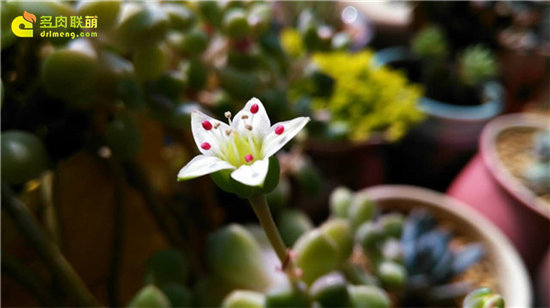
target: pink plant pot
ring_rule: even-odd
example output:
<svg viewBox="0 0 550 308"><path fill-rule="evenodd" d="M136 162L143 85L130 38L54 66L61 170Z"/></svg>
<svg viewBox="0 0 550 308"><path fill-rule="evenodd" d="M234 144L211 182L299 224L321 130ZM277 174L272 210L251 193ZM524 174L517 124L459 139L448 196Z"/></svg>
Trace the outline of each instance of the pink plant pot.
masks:
<svg viewBox="0 0 550 308"><path fill-rule="evenodd" d="M439 221L444 221L455 227L458 233L481 243L486 247L489 262L494 265L494 277L498 283L499 293L504 297L507 307L532 307L532 289L527 271L519 255L510 242L496 226L474 210L457 200L440 193L424 188L405 185L379 185L362 190L383 210L408 212L416 208L428 209Z"/></svg>
<svg viewBox="0 0 550 308"><path fill-rule="evenodd" d="M495 146L497 138L503 130L514 127L528 127L545 128L548 124L548 119L542 116L525 114L511 114L494 119L483 130L480 141L480 151L461 172L451 185L448 194L464 202L475 209L494 223L507 235L518 250L531 271L535 270L549 246L550 238L550 214L543 209L542 201L537 199L535 195L508 171L498 157Z"/></svg>
<svg viewBox="0 0 550 308"><path fill-rule="evenodd" d="M538 300L541 305L545 307L550 307L550 292L548 292L550 289L550 249L549 249L540 267L538 274L538 285L537 283Z"/></svg>

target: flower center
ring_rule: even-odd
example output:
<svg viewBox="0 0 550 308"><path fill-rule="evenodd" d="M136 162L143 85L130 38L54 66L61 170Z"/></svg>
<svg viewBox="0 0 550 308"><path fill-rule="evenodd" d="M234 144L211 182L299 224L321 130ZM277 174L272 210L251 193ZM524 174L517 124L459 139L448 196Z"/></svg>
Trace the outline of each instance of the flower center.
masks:
<svg viewBox="0 0 550 308"><path fill-rule="evenodd" d="M211 144L207 142L203 142L200 146L203 150L212 150L213 154L226 161L236 167L254 162L255 160L262 159L261 152L262 142L254 134L254 127L251 125L254 115L260 108L256 105L252 105L250 109L250 114L245 114L241 116L242 123L238 124L246 129L237 131L234 127L222 131L220 122L214 122L214 124L207 120L202 121L201 124L203 129L214 136L216 143L219 147L212 148ZM230 128L232 126L231 113L226 111L225 116L229 123Z"/></svg>

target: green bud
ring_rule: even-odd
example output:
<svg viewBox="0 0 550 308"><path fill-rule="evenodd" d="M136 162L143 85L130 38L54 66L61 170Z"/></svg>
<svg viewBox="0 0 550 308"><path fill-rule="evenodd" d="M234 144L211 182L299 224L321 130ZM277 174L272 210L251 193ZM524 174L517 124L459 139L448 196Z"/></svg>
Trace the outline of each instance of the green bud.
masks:
<svg viewBox="0 0 550 308"><path fill-rule="evenodd" d="M54 97L60 98L69 103L77 105L93 95L93 86L98 65L97 54L92 49L88 50L74 49L59 49L48 55L44 62L42 69L42 80L47 91Z"/></svg>
<svg viewBox="0 0 550 308"><path fill-rule="evenodd" d="M319 277L332 271L336 267L338 260L338 249L336 243L328 236L319 230L317 228L306 233L300 237L294 246L293 250L298 254L296 264L303 272L302 280L308 284L310 284Z"/></svg>
<svg viewBox="0 0 550 308"><path fill-rule="evenodd" d="M321 307L340 307L347 306L350 300L346 282L344 278L340 273L334 272L318 278L312 285L310 289L310 295L312 299L321 305Z"/></svg>
<svg viewBox="0 0 550 308"><path fill-rule="evenodd" d="M172 28L179 31L186 31L197 22L197 18L193 11L189 9L186 5L180 5L169 3L161 6L168 15L170 22Z"/></svg>
<svg viewBox="0 0 550 308"><path fill-rule="evenodd" d="M289 210L282 212L278 220L279 224L278 224L281 235L286 246L292 246L301 235L310 230L313 229L313 224L310 219L306 214L301 211L297 210Z"/></svg>
<svg viewBox="0 0 550 308"><path fill-rule="evenodd" d="M181 69L184 74L186 82L189 88L196 91L201 89L205 87L208 80L209 69L203 62L198 59L193 59L181 63Z"/></svg>
<svg viewBox="0 0 550 308"><path fill-rule="evenodd" d="M134 308L160 308L171 307L169 299L156 287L152 285L147 285L139 291L139 292L132 300L129 305L129 307Z"/></svg>
<svg viewBox="0 0 550 308"><path fill-rule="evenodd" d="M208 239L207 248L207 253L208 263L212 272L217 276L228 282L248 289L261 290L268 286L269 281L260 247L253 237L246 229L239 225L235 224L231 224L211 234Z"/></svg>
<svg viewBox="0 0 550 308"><path fill-rule="evenodd" d="M274 288L268 291L266 295L265 302L265 307L269 308L274 307L310 307L310 300L306 291L307 288L303 282L299 282L295 287L287 286Z"/></svg>
<svg viewBox="0 0 550 308"><path fill-rule="evenodd" d="M349 286L348 289L350 295L351 303L351 307L364 308L383 308L390 307L390 300L388 296L385 291L377 287L373 286Z"/></svg>
<svg viewBox="0 0 550 308"><path fill-rule="evenodd" d="M168 16L159 6L154 4L148 5L140 5L136 3L123 3L119 25L115 30L115 38L117 43L122 47L128 50L137 50L146 46L151 46L156 44L164 39L169 29L170 24Z"/></svg>
<svg viewBox="0 0 550 308"><path fill-rule="evenodd" d="M160 250L152 254L147 261L146 266L146 272L145 281L148 283L158 285L163 285L170 282L175 283L185 284L189 276L189 264L185 257L178 251L171 249L167 249L163 250Z"/></svg>
<svg viewBox="0 0 550 308"><path fill-rule="evenodd" d="M372 219L375 213L376 207L370 198L364 193L357 193L354 197L349 208L348 213L348 217L351 221L352 225L355 229L365 222Z"/></svg>
<svg viewBox="0 0 550 308"><path fill-rule="evenodd" d="M345 263L343 269L347 278L353 285L371 285L378 286L379 282L377 278L367 272L364 268L357 264L349 263Z"/></svg>
<svg viewBox="0 0 550 308"><path fill-rule="evenodd" d="M0 140L1 144L1 163L2 167L1 178L3 182L14 184L22 184L28 181L39 177L48 167L48 156L43 142L36 136L28 132L15 130L7 130L2 132Z"/></svg>
<svg viewBox="0 0 550 308"><path fill-rule="evenodd" d="M217 1L198 1L197 4L198 10L202 17L206 23L214 26L219 27L221 24L223 13L222 9Z"/></svg>
<svg viewBox="0 0 550 308"><path fill-rule="evenodd" d="M112 29L117 23L120 11L121 4L121 0L98 1L88 0L84 0L79 2L77 6L79 16L97 16L99 21L97 27L98 31L106 31Z"/></svg>
<svg viewBox="0 0 550 308"><path fill-rule="evenodd" d="M384 235L383 231L377 223L371 222L366 222L360 226L356 233L356 242L360 244L365 252L365 253L370 254L375 253L381 243L384 239Z"/></svg>
<svg viewBox="0 0 550 308"><path fill-rule="evenodd" d="M381 261L377 266L377 274L380 279L384 285L392 289L399 288L403 286L407 277L406 270L403 265L397 263L392 261Z"/></svg>
<svg viewBox="0 0 550 308"><path fill-rule="evenodd" d="M105 140L112 152L113 156L120 160L125 161L133 159L137 154L141 147L141 134L136 122L129 113L124 113L115 117L107 126L105 133Z"/></svg>
<svg viewBox="0 0 550 308"><path fill-rule="evenodd" d="M143 81L147 80L151 80L159 77L165 72L168 67L169 58L168 60L167 50L159 46L154 46L152 47L139 49L134 55L133 60L134 67L136 75L139 79Z"/></svg>
<svg viewBox="0 0 550 308"><path fill-rule="evenodd" d="M207 49L208 45L208 35L203 30L199 28L195 28L186 33L183 34L179 40L179 44L181 51L185 54L189 56L196 56L201 54Z"/></svg>
<svg viewBox="0 0 550 308"><path fill-rule="evenodd" d="M245 36L249 34L251 29L248 23L246 12L242 9L238 8L234 8L229 10L225 15L223 19L223 29L226 34L231 37L236 38L240 38Z"/></svg>
<svg viewBox="0 0 550 308"><path fill-rule="evenodd" d="M345 219L341 218L340 219L332 219L324 223L320 228L321 231L329 237L336 243L338 251L338 259L340 264L344 263L349 257L351 255L353 247L353 235L351 227L349 221Z"/></svg>
<svg viewBox="0 0 550 308"><path fill-rule="evenodd" d="M235 290L228 295L224 300L222 304L222 308L264 308L265 296L262 294L257 292L241 290Z"/></svg>
<svg viewBox="0 0 550 308"><path fill-rule="evenodd" d="M133 64L122 57L112 52L106 51L102 51L99 53L98 66L96 73L95 85L101 95L109 99L115 98L119 98L119 89L122 83L132 79L134 72Z"/></svg>
<svg viewBox="0 0 550 308"><path fill-rule="evenodd" d="M381 216L378 221L386 236L397 238L401 238L401 234L403 229L404 219L403 215L399 213L392 213Z"/></svg>
<svg viewBox="0 0 550 308"><path fill-rule="evenodd" d="M347 218L349 208L353 198L353 193L349 188L340 186L333 190L330 196L329 202L331 213L336 217Z"/></svg>

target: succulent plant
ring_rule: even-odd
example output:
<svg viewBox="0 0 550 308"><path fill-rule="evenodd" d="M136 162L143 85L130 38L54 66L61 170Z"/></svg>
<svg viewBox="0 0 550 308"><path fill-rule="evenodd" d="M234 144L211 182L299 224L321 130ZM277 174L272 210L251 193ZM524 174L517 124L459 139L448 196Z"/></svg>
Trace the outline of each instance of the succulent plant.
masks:
<svg viewBox="0 0 550 308"><path fill-rule="evenodd" d="M539 195L546 194L550 193L550 162L535 162L524 171L523 177L525 181L526 186L530 188L534 192Z"/></svg>
<svg viewBox="0 0 550 308"><path fill-rule="evenodd" d="M459 59L459 75L462 82L467 85L473 86L477 86L496 76L498 69L498 64L492 51L486 47L479 45L475 45L464 50Z"/></svg>
<svg viewBox="0 0 550 308"><path fill-rule="evenodd" d="M333 239L323 232L317 229L313 229L300 237L293 247L293 250L297 253L296 266L301 269L303 274L301 278L305 283L309 285L318 278L336 269L339 259L339 255L338 246Z"/></svg>
<svg viewBox="0 0 550 308"><path fill-rule="evenodd" d="M351 307L364 308L372 307L383 308L390 307L390 300L387 294L381 289L374 286L370 286L361 285L357 286L349 286L348 289L350 296Z"/></svg>
<svg viewBox="0 0 550 308"><path fill-rule="evenodd" d="M444 32L438 27L433 25L425 28L416 34L412 41L412 49L415 54L419 57L423 59L434 60L442 60L446 58L449 53L449 49L447 40L446 40Z"/></svg>
<svg viewBox="0 0 550 308"><path fill-rule="evenodd" d="M240 225L232 224L221 229L211 234L208 240L207 251L208 263L213 274L228 283L232 285L254 290L262 290L270 284L269 279L260 247L258 243L250 232Z"/></svg>
<svg viewBox="0 0 550 308"><path fill-rule="evenodd" d="M487 288L480 288L470 292L465 298L462 307L465 308L505 308L505 302L501 295L493 293L491 289Z"/></svg>
<svg viewBox="0 0 550 308"><path fill-rule="evenodd" d="M282 212L278 220L278 226L280 230L283 241L287 246L292 246L298 239L302 234L312 229L313 229L313 224L310 219L306 214L301 211L297 210L287 210Z"/></svg>
<svg viewBox="0 0 550 308"><path fill-rule="evenodd" d="M285 286L278 286L274 287L267 292L265 300L265 305L267 308L274 307L309 307L311 304L309 296L307 292L307 286L302 282L298 282L292 286L287 285Z"/></svg>
<svg viewBox="0 0 550 308"><path fill-rule="evenodd" d="M348 210L352 200L353 196L353 192L348 188L341 186L343 187L338 187L332 191L329 201L329 205L332 215L336 217L347 218Z"/></svg>
<svg viewBox="0 0 550 308"><path fill-rule="evenodd" d="M323 276L316 280L309 289L311 299L317 303L322 307L327 307L348 306L350 301L349 293L347 287L347 283L343 275L337 272L333 272Z"/></svg>
<svg viewBox="0 0 550 308"><path fill-rule="evenodd" d="M417 107L417 102L423 93L419 87L410 83L404 74L384 66L380 67L373 64L371 51L363 51L352 54L340 51L313 54L312 59L321 71L333 79L333 87L330 95L322 96L312 96L312 106L314 111L329 112L331 118L323 120L327 127L334 123L344 123L345 125L338 124L336 133L326 130L317 135L321 138L332 138L336 135L352 141L362 141L371 137L373 133L383 134L389 140L397 140L406 133L407 129L423 119L423 113ZM311 91L311 85L297 82L291 86L289 95L293 99L297 99Z"/></svg>
<svg viewBox="0 0 550 308"><path fill-rule="evenodd" d="M535 155L539 161L550 161L550 129L547 129L543 131L538 133L534 136L534 149Z"/></svg>
<svg viewBox="0 0 550 308"><path fill-rule="evenodd" d="M435 301L446 301L461 295L468 291L468 287L461 283L450 283L451 279L463 272L473 264L479 261L485 254L485 248L479 243L466 244L456 251L450 248L451 233L438 227L436 218L425 210L414 210L407 218L404 225L401 240L405 265L409 276L407 283L407 295L418 300Z"/></svg>

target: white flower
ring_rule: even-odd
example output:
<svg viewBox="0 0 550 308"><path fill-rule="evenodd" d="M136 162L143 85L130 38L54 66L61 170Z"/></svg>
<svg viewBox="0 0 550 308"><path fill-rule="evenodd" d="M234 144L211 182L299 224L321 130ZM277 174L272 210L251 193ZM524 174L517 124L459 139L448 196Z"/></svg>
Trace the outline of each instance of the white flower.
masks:
<svg viewBox="0 0 550 308"><path fill-rule="evenodd" d="M196 156L185 166L181 169L178 175L178 180L185 180L216 172L222 170L233 169L231 176L234 180L249 186L263 186L269 167L269 157L273 155L289 141L310 121L309 117L299 117L292 120L281 122L271 125L269 118L262 103L256 98L252 98L236 116L231 121L231 115L228 111L226 115L229 125L212 118L198 111L193 111L191 117L191 127L193 136L197 146L202 154Z"/></svg>

